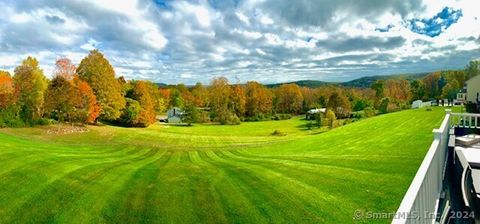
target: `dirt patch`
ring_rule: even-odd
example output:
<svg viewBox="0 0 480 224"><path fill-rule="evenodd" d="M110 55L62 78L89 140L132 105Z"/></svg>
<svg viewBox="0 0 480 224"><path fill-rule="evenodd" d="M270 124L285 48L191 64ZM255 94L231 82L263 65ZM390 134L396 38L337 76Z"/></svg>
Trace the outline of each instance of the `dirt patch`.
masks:
<svg viewBox="0 0 480 224"><path fill-rule="evenodd" d="M72 125L60 125L56 126L53 126L49 127L46 131L47 134L52 135L61 135L79 133L84 133L89 131L89 129L88 128L84 126Z"/></svg>

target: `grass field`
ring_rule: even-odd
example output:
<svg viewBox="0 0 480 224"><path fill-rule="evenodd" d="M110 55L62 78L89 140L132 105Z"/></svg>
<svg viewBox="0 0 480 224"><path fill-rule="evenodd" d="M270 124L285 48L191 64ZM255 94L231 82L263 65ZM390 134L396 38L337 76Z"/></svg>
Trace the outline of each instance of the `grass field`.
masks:
<svg viewBox="0 0 480 224"><path fill-rule="evenodd" d="M444 115L442 108L437 108L432 111L412 110L383 115L353 123L327 132L323 129L310 131L304 128L305 122L297 118L285 121L253 122L237 126L197 125L190 127L154 125L146 129L125 128L106 126L93 126L85 133L58 135L48 134L47 130L55 127L11 129L0 129L0 223L50 222L59 223L244 223L352 223L355 209L365 212L392 212L396 210L433 138L432 129L439 126ZM286 136L270 136L275 129L285 132ZM360 221L388 223L389 219Z"/></svg>

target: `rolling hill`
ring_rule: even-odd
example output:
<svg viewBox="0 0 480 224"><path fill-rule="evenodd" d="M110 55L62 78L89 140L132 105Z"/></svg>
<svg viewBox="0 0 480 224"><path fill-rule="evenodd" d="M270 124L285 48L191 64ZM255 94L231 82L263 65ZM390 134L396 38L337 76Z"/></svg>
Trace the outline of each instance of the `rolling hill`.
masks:
<svg viewBox="0 0 480 224"><path fill-rule="evenodd" d="M378 80L397 79L406 79L408 80L421 79L431 73L415 73L413 74L401 74L395 75L373 76L368 76L348 81L342 82L327 82L315 80L304 80L289 82L272 84L268 84L265 86L272 88L278 87L283 84L288 84L293 83L299 86L303 87L316 88L321 86L332 85L344 86L347 87L366 88L370 87L374 82Z"/></svg>
<svg viewBox="0 0 480 224"><path fill-rule="evenodd" d="M0 129L0 223L229 223L359 223L352 218L355 211L367 211L392 212L396 210L432 140L432 129L439 125L444 115L441 107L431 110L411 110L378 116L356 122L326 132L305 129L305 122L298 117L290 120L281 121L247 122L237 126L223 126L208 124L189 127L181 126L153 125L146 129L105 126L89 126L85 131L74 133L54 131L66 126L52 126L12 129ZM366 222L390 223L389 219L359 220ZM283 131L287 136L272 136L273 129Z"/></svg>

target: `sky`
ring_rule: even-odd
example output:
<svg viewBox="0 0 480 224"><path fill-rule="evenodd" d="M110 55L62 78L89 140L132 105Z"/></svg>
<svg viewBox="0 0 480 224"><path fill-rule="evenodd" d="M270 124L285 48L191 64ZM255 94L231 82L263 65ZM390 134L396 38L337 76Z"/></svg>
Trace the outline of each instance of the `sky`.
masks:
<svg viewBox="0 0 480 224"><path fill-rule="evenodd" d="M12 1L2 0L0 6L3 14L0 18L0 69L12 72L28 55L37 57L47 77L51 77L55 62L59 57L69 57L76 65L93 49L99 49L113 65L117 76L123 76L128 79L139 79L171 84L179 83L192 84L199 82L206 84L214 77L225 76L233 83L255 80L264 83L273 83L300 80L345 81L365 76L427 72L438 70L464 68L469 60L480 58L480 2L476 0L297 0L126 0L47 0L26 0Z"/></svg>

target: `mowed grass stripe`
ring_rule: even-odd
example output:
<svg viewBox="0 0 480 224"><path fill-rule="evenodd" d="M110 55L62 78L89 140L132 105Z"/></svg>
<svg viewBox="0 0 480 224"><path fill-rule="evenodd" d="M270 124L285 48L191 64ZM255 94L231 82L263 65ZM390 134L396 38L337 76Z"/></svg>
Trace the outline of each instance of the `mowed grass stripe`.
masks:
<svg viewBox="0 0 480 224"><path fill-rule="evenodd" d="M237 126L195 125L191 127L154 125L146 129L103 126L89 127L89 132L56 136L45 134L49 127L18 129L0 129L0 212L0 223L21 223L42 222L65 223L347 223L354 222L352 215L356 209L378 212L392 212L397 208L432 139L432 129L438 127L445 113L440 107L433 110L411 110L374 117L323 133L325 130L305 130L305 122L298 117L285 121L249 122ZM287 136L270 136L275 129L285 132ZM391 220L367 220L387 224Z"/></svg>
<svg viewBox="0 0 480 224"><path fill-rule="evenodd" d="M9 218L15 220L19 213L26 210L33 210L37 209L41 212L33 212L31 217L28 215L21 215L28 220L34 220L40 222L47 221L53 218L58 219L58 216L67 205L75 199L76 195L84 194L89 185L92 184L108 175L116 174L113 170L140 160L140 158L147 159L152 159L151 149L147 153L137 154L130 154L130 157L125 157L121 159L105 162L105 159L82 165L75 164L75 160L61 160L59 161L49 160L48 164L31 164L30 168L26 171L13 173L8 177L16 179L7 182L15 183L20 187L15 190L16 194L8 194L13 198L1 198L9 201L13 211L17 206L19 211L15 213ZM18 175L28 173L38 178L26 178L20 175ZM55 203L56 199L64 203ZM21 180L28 180L23 183ZM50 174L48 171L55 172ZM96 193L100 195L101 191ZM4 217L8 217L7 213ZM80 205L85 205L81 202ZM159 150L152 150L156 152ZM46 163L46 161L41 162Z"/></svg>

